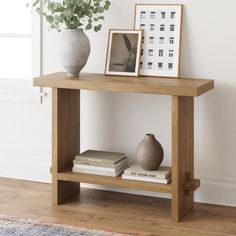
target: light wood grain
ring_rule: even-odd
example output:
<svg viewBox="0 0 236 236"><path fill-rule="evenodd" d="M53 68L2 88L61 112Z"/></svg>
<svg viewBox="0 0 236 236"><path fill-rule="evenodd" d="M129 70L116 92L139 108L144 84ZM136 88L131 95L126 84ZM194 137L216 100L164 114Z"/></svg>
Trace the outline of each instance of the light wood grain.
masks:
<svg viewBox="0 0 236 236"><path fill-rule="evenodd" d="M125 233L133 235L180 236L236 236L236 208L205 204L195 203L195 207L184 219L180 224L170 222L170 211L171 203L169 199L165 199L102 191L81 188L80 196L71 199L65 203L60 205L51 205L51 185L47 184L0 178L0 210L1 214L18 217L26 217L50 223L52 222L87 228Z"/></svg>
<svg viewBox="0 0 236 236"><path fill-rule="evenodd" d="M108 91L115 92L136 93L159 94L165 95L188 96L198 96L214 88L214 80L194 79L189 79L183 78L179 79L167 78L141 77L135 78L116 76L107 76L100 74L81 74L80 77L67 77L66 73L60 72L33 79L34 81L34 86L45 87L61 88L68 89L80 89L91 90Z"/></svg>
<svg viewBox="0 0 236 236"><path fill-rule="evenodd" d="M72 167L72 163L74 158L80 151L80 90L74 90L58 89L54 88L52 96L52 184L52 204L58 204L64 201L74 195L79 191L79 183L68 182L62 181L57 179L57 173L67 168Z"/></svg>
<svg viewBox="0 0 236 236"><path fill-rule="evenodd" d="M53 87L53 116L52 125L53 129L52 150L52 188L53 204L59 204L77 193L79 189L78 183L82 182L134 189L171 193L172 197L172 219L175 223L179 221L193 208L194 202L194 196L193 192L199 187L200 183L198 180L194 180L194 157L193 153L194 149L194 98L192 97L205 93L214 87L214 82L210 80L184 79L150 78L149 77L129 78L114 76L106 76L98 74L83 74L79 77L67 77L65 73L57 73L34 79L34 85L39 86ZM167 185L152 183L127 180L123 180L119 177L117 178L84 174L72 173L71 169L74 157L80 152L80 89L99 90L117 92L129 92L174 95L172 99L172 183Z"/></svg>
<svg viewBox="0 0 236 236"><path fill-rule="evenodd" d="M163 184L153 183L138 181L128 180L124 180L120 177L113 177L97 175L79 173L75 173L69 170L61 173L58 173L58 180L79 182L96 184L109 186L120 187L139 190L143 190L157 192L171 193L171 184Z"/></svg>
<svg viewBox="0 0 236 236"><path fill-rule="evenodd" d="M193 191L186 192L184 188L186 182L193 180L194 176L194 99L191 97L181 97L173 96L172 101L172 219L174 222L178 222L193 208L194 202L194 196Z"/></svg>

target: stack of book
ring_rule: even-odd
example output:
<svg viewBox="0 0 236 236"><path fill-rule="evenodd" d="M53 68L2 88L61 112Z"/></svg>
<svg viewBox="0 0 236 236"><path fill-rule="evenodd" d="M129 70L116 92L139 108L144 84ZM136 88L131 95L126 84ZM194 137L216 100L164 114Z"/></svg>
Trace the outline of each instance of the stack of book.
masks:
<svg viewBox="0 0 236 236"><path fill-rule="evenodd" d="M92 150L88 150L76 156L74 161L73 162L73 167L72 171L74 172L92 174L99 175L112 176L114 177L120 175L128 166L128 162L127 158L124 153L109 152Z"/></svg>
<svg viewBox="0 0 236 236"><path fill-rule="evenodd" d="M157 170L153 171L147 171L145 170L137 164L135 164L133 165L124 171L124 174L122 175L122 179L136 180L139 181L152 182L157 183L168 184L171 180L171 168L169 167L164 166L160 166Z"/></svg>

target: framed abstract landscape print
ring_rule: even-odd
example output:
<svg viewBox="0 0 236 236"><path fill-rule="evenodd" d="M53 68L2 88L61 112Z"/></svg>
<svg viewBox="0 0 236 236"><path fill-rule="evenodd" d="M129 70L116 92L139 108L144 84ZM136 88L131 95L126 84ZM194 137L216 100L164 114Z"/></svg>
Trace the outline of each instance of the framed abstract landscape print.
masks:
<svg viewBox="0 0 236 236"><path fill-rule="evenodd" d="M157 5L137 4L135 10L135 29L143 29L142 44L140 67L140 75L149 76L174 77L178 77L180 70L181 37L182 25L182 5Z"/></svg>
<svg viewBox="0 0 236 236"><path fill-rule="evenodd" d="M107 54L105 74L108 75L134 76L138 76L139 74L140 60L141 50L142 30L110 30L109 35Z"/></svg>

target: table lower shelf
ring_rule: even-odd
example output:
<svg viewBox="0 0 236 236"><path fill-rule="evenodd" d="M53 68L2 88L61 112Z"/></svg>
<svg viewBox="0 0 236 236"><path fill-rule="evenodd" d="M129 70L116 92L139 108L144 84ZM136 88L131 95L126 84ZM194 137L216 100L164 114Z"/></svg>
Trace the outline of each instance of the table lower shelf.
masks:
<svg viewBox="0 0 236 236"><path fill-rule="evenodd" d="M153 183L131 180L124 180L121 176L115 177L104 176L98 175L79 173L72 172L71 168L58 173L52 172L53 176L53 182L54 184L52 189L53 193L52 201L55 206L62 203L66 200L70 198L74 195L78 193L78 187L80 186L75 183L85 183L94 184L131 189L164 193L171 194L172 204L172 220L175 222L179 222L183 216L188 212L181 212L182 215L176 215L180 213L178 213L176 205L176 199L178 195L175 188L172 183L168 184L163 184ZM181 191L183 196L193 196L193 192L200 186L200 180L196 179L189 180L191 181L186 181L179 187L179 191ZM188 211L193 207L194 201L190 206L190 208L187 209ZM184 201L178 204L186 204ZM60 193L60 195L57 194Z"/></svg>
<svg viewBox="0 0 236 236"><path fill-rule="evenodd" d="M168 193L171 194L172 192L172 187L171 183L167 184L162 184L145 182L141 181L129 180L124 180L121 176L115 177L106 176L89 174L79 173L72 172L71 170L67 170L57 174L57 179L62 181L77 182L95 184L108 186L126 188L140 190L156 192ZM189 181L184 184L184 190L189 191L195 191L200 185L200 180L198 179L194 179L190 181Z"/></svg>
<svg viewBox="0 0 236 236"><path fill-rule="evenodd" d="M123 180L121 176L115 177L106 176L89 174L80 173L76 173L69 170L65 171L57 174L57 179L60 180L65 181L78 182L103 185L109 186L126 188L140 190L151 191L156 192L171 193L171 183L169 184L163 184L144 182L140 181L128 180Z"/></svg>

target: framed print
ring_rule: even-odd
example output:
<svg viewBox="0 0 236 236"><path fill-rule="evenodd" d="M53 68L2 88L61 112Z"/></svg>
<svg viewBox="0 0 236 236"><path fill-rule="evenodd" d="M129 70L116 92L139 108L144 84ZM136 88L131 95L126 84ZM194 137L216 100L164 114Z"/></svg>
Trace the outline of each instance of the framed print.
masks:
<svg viewBox="0 0 236 236"><path fill-rule="evenodd" d="M180 67L181 39L182 23L182 5L159 5L137 4L135 10L135 29L143 29L142 46L140 68L140 75L148 76L179 77Z"/></svg>
<svg viewBox="0 0 236 236"><path fill-rule="evenodd" d="M108 45L106 61L105 75L110 75L135 76L139 76L139 71L141 51L142 34L142 30L117 30L113 29L109 31Z"/></svg>

